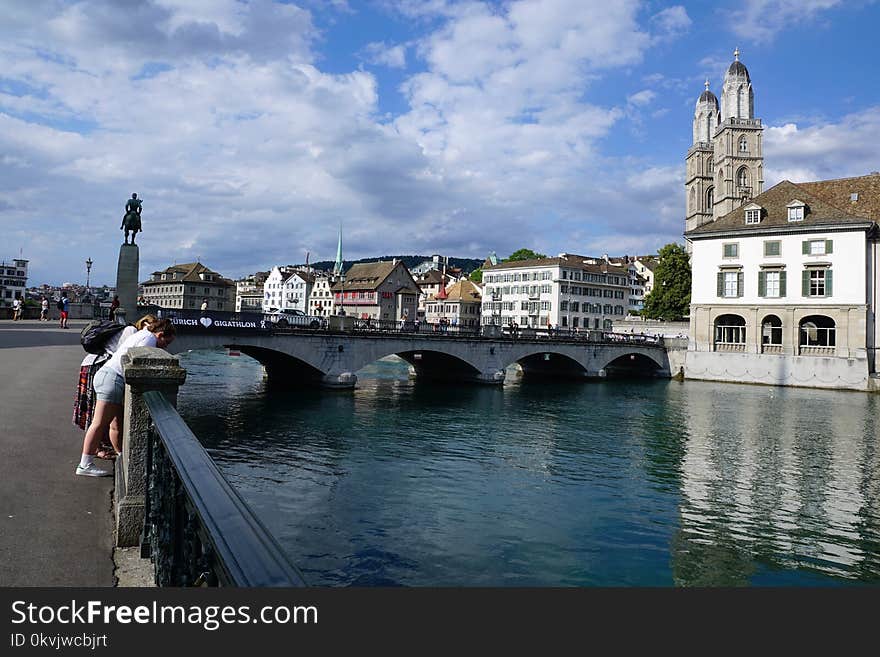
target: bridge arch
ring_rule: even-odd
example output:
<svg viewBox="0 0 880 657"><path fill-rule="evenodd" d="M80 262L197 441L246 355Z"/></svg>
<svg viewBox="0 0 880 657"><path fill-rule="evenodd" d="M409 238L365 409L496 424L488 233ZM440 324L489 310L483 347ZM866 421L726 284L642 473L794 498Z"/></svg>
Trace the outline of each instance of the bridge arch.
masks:
<svg viewBox="0 0 880 657"><path fill-rule="evenodd" d="M639 350L627 353L617 354L610 358L602 365L601 370L605 376L616 377L653 377L668 372L668 364L663 362L659 354L646 350Z"/></svg>
<svg viewBox="0 0 880 657"><path fill-rule="evenodd" d="M533 350L529 353L521 354L506 366L517 365L521 368L524 379L581 379L589 376L589 369L584 363L571 355L556 349L544 349Z"/></svg>
<svg viewBox="0 0 880 657"><path fill-rule="evenodd" d="M465 381L475 379L481 374L481 370L467 359L451 350L443 351L427 348L415 349L411 348L385 349L372 350L351 361L352 371L356 371L382 358L393 355L397 356L409 364L417 378L426 380L447 381Z"/></svg>

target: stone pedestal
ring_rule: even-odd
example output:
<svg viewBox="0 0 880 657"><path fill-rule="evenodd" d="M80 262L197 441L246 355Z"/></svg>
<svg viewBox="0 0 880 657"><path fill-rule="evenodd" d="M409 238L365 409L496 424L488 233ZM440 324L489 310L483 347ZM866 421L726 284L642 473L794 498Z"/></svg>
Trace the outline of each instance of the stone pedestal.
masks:
<svg viewBox="0 0 880 657"><path fill-rule="evenodd" d="M137 318L137 297L139 278L139 250L137 244L122 244L120 248L117 270L116 287L116 293L119 297L121 309L124 309L124 315L129 323Z"/></svg>
<svg viewBox="0 0 880 657"><path fill-rule="evenodd" d="M142 394L151 390L160 390L172 404L176 405L178 387L185 381L186 370L180 367L178 358L161 349L149 347L136 347L129 350L122 358L126 384L123 418L123 455L117 459L115 485L116 547L129 547L139 545L144 519L146 484L146 457L150 436L150 416Z"/></svg>

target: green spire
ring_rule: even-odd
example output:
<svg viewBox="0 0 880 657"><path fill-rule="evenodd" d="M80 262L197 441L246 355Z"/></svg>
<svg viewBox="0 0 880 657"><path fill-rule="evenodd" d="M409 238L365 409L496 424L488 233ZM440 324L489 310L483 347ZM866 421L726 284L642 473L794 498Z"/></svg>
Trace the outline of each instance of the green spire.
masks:
<svg viewBox="0 0 880 657"><path fill-rule="evenodd" d="M338 242L336 259L333 271L335 275L342 273L343 266L342 253L342 244L341 240L342 236L341 227L340 223Z"/></svg>

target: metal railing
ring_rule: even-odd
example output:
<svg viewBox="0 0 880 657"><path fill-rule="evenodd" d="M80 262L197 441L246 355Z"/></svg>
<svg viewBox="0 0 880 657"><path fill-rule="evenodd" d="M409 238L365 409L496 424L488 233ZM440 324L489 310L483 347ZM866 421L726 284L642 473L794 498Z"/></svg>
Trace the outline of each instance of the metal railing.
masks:
<svg viewBox="0 0 880 657"><path fill-rule="evenodd" d="M143 395L152 423L146 454L147 485L141 554L153 561L157 586L301 587L307 585L302 573L289 562L282 549L240 496L229 484L173 406L160 391L146 391Z"/></svg>

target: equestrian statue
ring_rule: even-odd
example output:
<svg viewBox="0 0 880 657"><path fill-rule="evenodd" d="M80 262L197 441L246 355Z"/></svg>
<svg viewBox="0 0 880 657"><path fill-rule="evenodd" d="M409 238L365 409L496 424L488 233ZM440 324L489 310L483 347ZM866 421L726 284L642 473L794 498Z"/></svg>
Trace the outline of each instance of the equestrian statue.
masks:
<svg viewBox="0 0 880 657"><path fill-rule="evenodd" d="M120 229L124 229L125 240L124 244L129 244L128 240L129 232L131 232L131 245L135 244L135 235L142 230L141 225L141 219L142 201L137 198L137 194L133 193L131 199L128 200L125 207L125 214Z"/></svg>

